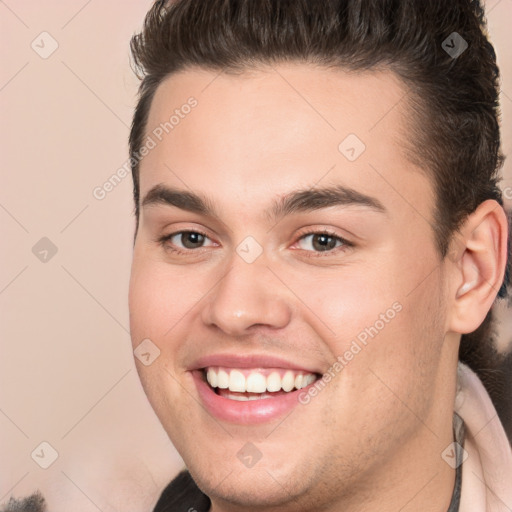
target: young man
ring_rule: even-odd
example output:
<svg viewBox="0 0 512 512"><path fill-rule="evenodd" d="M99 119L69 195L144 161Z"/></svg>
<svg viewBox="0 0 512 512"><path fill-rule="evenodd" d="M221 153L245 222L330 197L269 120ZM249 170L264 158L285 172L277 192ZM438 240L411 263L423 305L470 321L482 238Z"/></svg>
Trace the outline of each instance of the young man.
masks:
<svg viewBox="0 0 512 512"><path fill-rule="evenodd" d="M512 511L512 457L509 442L486 388L469 366L482 371L482 380L494 369L490 310L498 294L506 295L507 222L498 185L501 163L497 99L498 70L492 45L486 40L482 9L476 1L245 0L157 1L131 46L143 79L130 137L137 224L130 291L131 333L139 374L149 400L187 467L163 493L154 511L433 511Z"/></svg>

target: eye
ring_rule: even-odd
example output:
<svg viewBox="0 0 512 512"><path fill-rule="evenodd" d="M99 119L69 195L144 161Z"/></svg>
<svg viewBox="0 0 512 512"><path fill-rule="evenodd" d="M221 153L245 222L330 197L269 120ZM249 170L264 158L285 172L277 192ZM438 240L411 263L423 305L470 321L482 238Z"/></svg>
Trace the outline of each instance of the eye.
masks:
<svg viewBox="0 0 512 512"><path fill-rule="evenodd" d="M196 231L179 231L162 237L158 240L165 248L175 252L186 252L186 250L191 250L201 248L207 246L215 245L208 237L206 234ZM185 251L181 250L185 248Z"/></svg>
<svg viewBox="0 0 512 512"><path fill-rule="evenodd" d="M307 233L301 236L298 241L297 244L299 248L307 251L318 252L334 252L335 249L350 247L353 245L342 237L328 231L322 231L320 232L313 232Z"/></svg>

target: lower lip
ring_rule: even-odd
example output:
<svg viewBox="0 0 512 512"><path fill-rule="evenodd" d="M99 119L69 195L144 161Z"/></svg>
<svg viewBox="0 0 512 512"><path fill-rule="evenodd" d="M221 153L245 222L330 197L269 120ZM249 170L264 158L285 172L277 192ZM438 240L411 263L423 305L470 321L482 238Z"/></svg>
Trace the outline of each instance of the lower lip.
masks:
<svg viewBox="0 0 512 512"><path fill-rule="evenodd" d="M194 370L192 373L199 395L205 407L212 415L221 420L232 423L243 425L255 424L268 422L278 418L290 412L301 403L298 400L299 394L309 389L314 383L304 388L273 397L258 400L242 401L233 400L221 396L214 392L212 388L204 381L202 370Z"/></svg>

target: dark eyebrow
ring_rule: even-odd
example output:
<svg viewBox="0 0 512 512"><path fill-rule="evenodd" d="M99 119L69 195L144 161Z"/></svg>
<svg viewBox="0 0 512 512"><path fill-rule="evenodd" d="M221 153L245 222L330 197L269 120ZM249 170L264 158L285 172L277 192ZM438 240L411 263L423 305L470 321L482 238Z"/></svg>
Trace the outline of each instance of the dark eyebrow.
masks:
<svg viewBox="0 0 512 512"><path fill-rule="evenodd" d="M211 217L218 217L213 205L208 199L193 192L168 187L162 184L158 184L149 190L142 201L141 206L144 208L156 205L166 205Z"/></svg>
<svg viewBox="0 0 512 512"><path fill-rule="evenodd" d="M312 211L334 206L350 206L354 205L363 206L382 213L387 213L386 209L377 198L366 195L348 187L338 185L333 187L321 188L312 188L290 192L274 202L267 212L267 217L271 220L275 220L291 214ZM154 205L168 205L202 215L220 218L212 203L208 198L189 191L172 188L159 184L148 191L142 202L142 207L145 208Z"/></svg>
<svg viewBox="0 0 512 512"><path fill-rule="evenodd" d="M312 188L295 191L286 195L276 202L269 211L269 217L272 219L277 219L293 213L307 212L334 206L350 206L354 205L367 207L381 213L388 212L381 202L376 198L359 192L351 188L340 185L322 188Z"/></svg>

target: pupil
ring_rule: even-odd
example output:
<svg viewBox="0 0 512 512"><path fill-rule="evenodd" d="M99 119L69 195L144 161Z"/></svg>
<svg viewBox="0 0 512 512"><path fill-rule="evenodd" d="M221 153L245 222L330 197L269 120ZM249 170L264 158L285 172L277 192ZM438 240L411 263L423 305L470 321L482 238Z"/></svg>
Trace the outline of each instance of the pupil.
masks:
<svg viewBox="0 0 512 512"><path fill-rule="evenodd" d="M314 235L313 240L313 245L316 247L314 248L324 252L325 250L334 248L336 244L336 239L329 235L323 234L318 235Z"/></svg>
<svg viewBox="0 0 512 512"><path fill-rule="evenodd" d="M184 233L182 236L182 241L183 245L187 248L194 248L201 245L203 241L204 237L204 236L199 233L191 232L187 232L189 233Z"/></svg>

